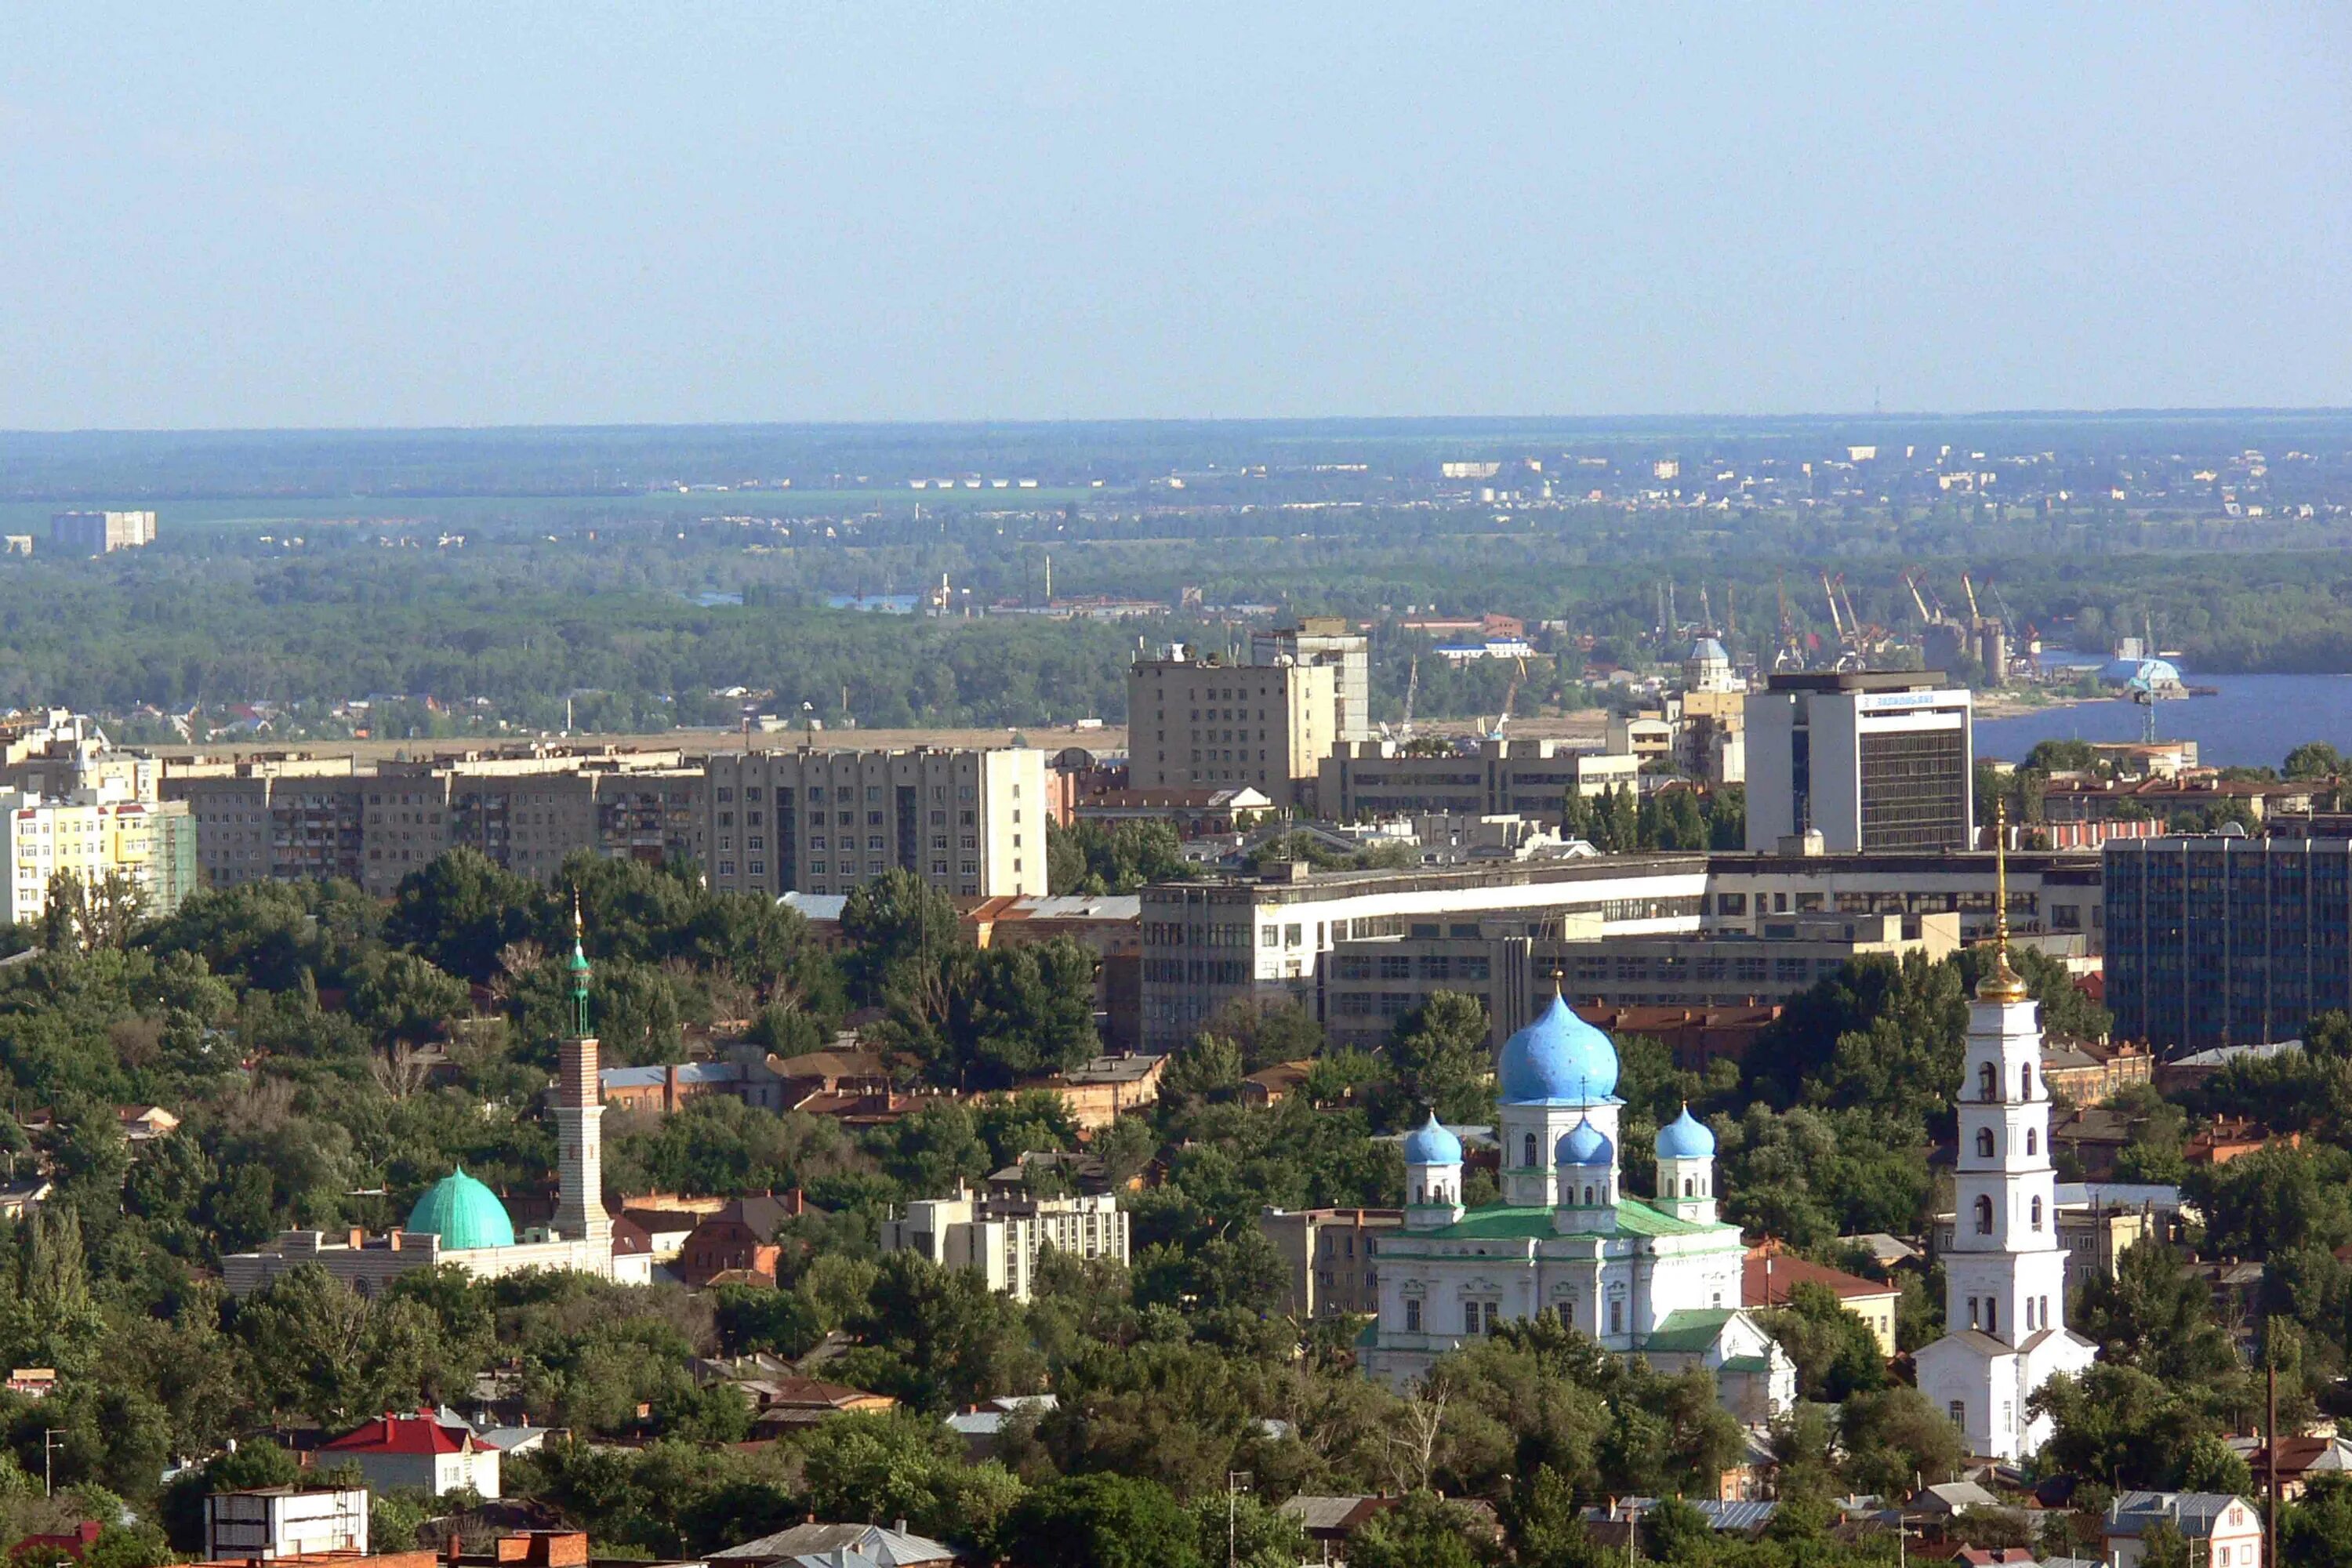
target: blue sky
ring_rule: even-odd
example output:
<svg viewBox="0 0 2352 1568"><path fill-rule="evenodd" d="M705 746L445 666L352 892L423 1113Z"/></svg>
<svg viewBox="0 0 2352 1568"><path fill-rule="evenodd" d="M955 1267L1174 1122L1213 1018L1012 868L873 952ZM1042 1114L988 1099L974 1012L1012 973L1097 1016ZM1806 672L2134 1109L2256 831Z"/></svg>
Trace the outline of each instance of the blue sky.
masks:
<svg viewBox="0 0 2352 1568"><path fill-rule="evenodd" d="M2352 6L1566 6L877 5L804 2L752 5L15 5L0 8L0 428L332 426L746 420L1852 411L2352 403Z"/></svg>

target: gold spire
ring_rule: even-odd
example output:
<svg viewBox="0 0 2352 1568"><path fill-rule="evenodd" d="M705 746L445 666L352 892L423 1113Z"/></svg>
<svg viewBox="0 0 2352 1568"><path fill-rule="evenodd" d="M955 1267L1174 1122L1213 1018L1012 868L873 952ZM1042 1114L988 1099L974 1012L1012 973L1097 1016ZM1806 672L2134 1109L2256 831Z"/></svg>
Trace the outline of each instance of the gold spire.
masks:
<svg viewBox="0 0 2352 1568"><path fill-rule="evenodd" d="M1991 965L1981 975L1976 991L1979 1000L2016 1003L2031 999L2026 985L2009 963L2009 933L2006 870L2006 799L1996 802L1996 913Z"/></svg>

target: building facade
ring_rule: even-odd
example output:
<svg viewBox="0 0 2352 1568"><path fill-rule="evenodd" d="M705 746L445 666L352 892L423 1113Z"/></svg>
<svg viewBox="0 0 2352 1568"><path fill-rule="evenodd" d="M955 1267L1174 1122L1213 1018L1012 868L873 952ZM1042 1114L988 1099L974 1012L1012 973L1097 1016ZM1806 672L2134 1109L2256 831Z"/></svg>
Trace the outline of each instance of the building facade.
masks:
<svg viewBox="0 0 2352 1568"><path fill-rule="evenodd" d="M706 874L716 890L765 893L845 893L892 868L907 870L954 896L989 898L1047 893L1046 822L1051 807L1043 752L1027 748L921 750L902 751L780 750L714 754L707 759L702 837Z"/></svg>
<svg viewBox="0 0 2352 1568"><path fill-rule="evenodd" d="M115 789L82 789L61 800L21 791L0 792L0 810L7 825L0 847L5 851L8 919L22 925L38 922L47 908L51 878L61 874L91 888L116 875L129 879L149 915L170 915L195 885L192 855L193 820L185 807L125 797Z"/></svg>
<svg viewBox="0 0 2352 1568"><path fill-rule="evenodd" d="M2298 1038L2314 1014L2352 1006L2352 838L2248 837L2219 834L2111 841L2103 847L2107 930L2104 963L2107 1001L2117 1034L2145 1040L2159 1050L2197 1049Z"/></svg>
<svg viewBox="0 0 2352 1568"><path fill-rule="evenodd" d="M365 1557L369 1551L370 1493L363 1488L303 1487L287 1485L207 1495L205 1510L205 1536L207 1561L253 1563L327 1553L344 1553Z"/></svg>
<svg viewBox="0 0 2352 1568"><path fill-rule="evenodd" d="M1902 916L1907 932L1923 916L1953 915L1964 942L1993 930L1996 896L2006 896L2013 929L2032 932L2044 949L2096 953L2104 924L2098 858L2087 854L2035 853L2013 858L2004 885L1993 855L1757 855L1727 853L1617 855L1438 869L1271 874L1264 878L1152 885L1140 893L1142 1042L1148 1051L1178 1050L1223 1008L1237 1001L1304 1006L1332 1026L1330 957L1342 943L1390 938L1422 944L1518 936L1545 940L1744 933L1765 939L1797 917ZM1627 976L1626 994L1669 994L1669 987L1646 980L1637 991ZM1449 970L1444 989L1464 989ZM1806 954L1809 964L1833 954Z"/></svg>
<svg viewBox="0 0 2352 1568"><path fill-rule="evenodd" d="M1258 1227L1281 1256L1288 1272L1288 1288L1280 1310L1300 1319L1371 1313L1378 1309L1379 1246L1382 1237L1401 1228L1404 1216L1401 1209L1329 1208L1290 1210L1269 1207L1262 1213Z"/></svg>
<svg viewBox="0 0 2352 1568"><path fill-rule="evenodd" d="M1496 1045L1537 1016L1558 984L1575 1005L1589 1007L1748 1005L1799 995L1860 957L1920 954L1934 962L1958 948L1957 915L1789 915L1763 924L1758 933L1709 931L1603 937L1597 916L1570 916L1559 931L1529 937L1521 920L1483 921L1474 935L1380 937L1339 942L1326 963L1322 997L1326 1030L1335 1044L1373 1048L1388 1039L1397 1021L1441 990L1476 996L1485 1005Z"/></svg>
<svg viewBox="0 0 2352 1568"><path fill-rule="evenodd" d="M1129 669L1129 786L1138 790L1255 787L1284 811L1312 804L1319 766L1334 744L1340 668L1330 664L1234 665L1213 657L1193 658L1178 646L1154 659L1138 659Z"/></svg>
<svg viewBox="0 0 2352 1568"><path fill-rule="evenodd" d="M1370 639L1340 616L1307 616L1292 626L1253 633L1251 647L1252 665L1269 668L1285 663L1330 666L1335 671L1334 739L1344 742L1368 738L1372 732L1370 707Z"/></svg>
<svg viewBox="0 0 2352 1568"><path fill-rule="evenodd" d="M883 1222L880 1241L883 1251L913 1250L941 1266L978 1270L991 1289L1026 1301L1032 1298L1039 1259L1047 1247L1081 1260L1109 1257L1124 1264L1129 1260L1129 1220L1110 1193L1064 1198L979 1197L961 1191L954 1197L912 1202L904 1215Z"/></svg>
<svg viewBox="0 0 2352 1568"><path fill-rule="evenodd" d="M1474 753L1434 756L1411 754L1397 742L1364 740L1337 744L1320 765L1318 801L1323 816L1340 821L1437 813L1467 816L1516 815L1559 824L1569 794L1591 798L1614 788L1638 789L1640 759L1627 751L1581 751L1552 739L1479 741Z"/></svg>
<svg viewBox="0 0 2352 1568"><path fill-rule="evenodd" d="M1966 689L1947 686L1937 672L1857 671L1773 674L1764 689L1746 696L1744 721L1748 848L1772 851L1785 839L1816 831L1827 851L1957 851L1973 843L1971 695Z"/></svg>

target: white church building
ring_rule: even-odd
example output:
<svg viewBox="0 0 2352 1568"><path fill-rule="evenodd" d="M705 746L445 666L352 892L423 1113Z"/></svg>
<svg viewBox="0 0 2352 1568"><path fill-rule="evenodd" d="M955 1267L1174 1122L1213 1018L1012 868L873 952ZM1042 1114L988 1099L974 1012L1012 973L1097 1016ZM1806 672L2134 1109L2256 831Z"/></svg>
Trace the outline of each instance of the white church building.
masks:
<svg viewBox="0 0 2352 1568"><path fill-rule="evenodd" d="M1498 1061L1502 1201L1471 1211L1462 1205L1463 1145L1433 1118L1407 1139L1405 1226L1381 1237L1378 1318L1358 1343L1366 1373L1401 1386L1425 1373L1437 1357L1509 1321L1532 1319L1548 1309L1607 1348L1671 1373L1699 1365L1714 1373L1722 1403L1747 1420L1759 1423L1795 1400L1794 1365L1739 1302L1744 1247L1740 1228L1717 1219L1714 1136L1686 1110L1655 1136L1656 1189L1645 1197L1623 1193L1618 1159L1619 1060L1612 1042L1556 996L1545 1012L1507 1041Z"/></svg>
<svg viewBox="0 0 2352 1568"><path fill-rule="evenodd" d="M1970 1454L2013 1463L2035 1453L2052 1434L2049 1419L2028 1415L2030 1397L2053 1374L2078 1374L2094 1362L2096 1347L2064 1324L2065 1261L2057 1236L2048 1088L2039 1078L2042 1037L2036 1005L2007 961L2005 875L1997 900L1996 952L1971 1004L1963 1076L1958 1097L1957 1208L1952 1245L1941 1257L1947 1274L1946 1335L1916 1353L1917 1386L1962 1429Z"/></svg>

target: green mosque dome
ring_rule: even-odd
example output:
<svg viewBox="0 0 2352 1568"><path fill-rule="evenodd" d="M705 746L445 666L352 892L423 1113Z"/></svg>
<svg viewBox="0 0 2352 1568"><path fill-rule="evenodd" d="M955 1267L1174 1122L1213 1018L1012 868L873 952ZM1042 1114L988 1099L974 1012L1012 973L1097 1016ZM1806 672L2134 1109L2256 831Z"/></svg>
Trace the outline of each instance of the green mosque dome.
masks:
<svg viewBox="0 0 2352 1568"><path fill-rule="evenodd" d="M459 1168L426 1190L412 1210L405 1227L409 1232L436 1234L445 1250L512 1247L516 1240L510 1218L499 1199L488 1187Z"/></svg>

